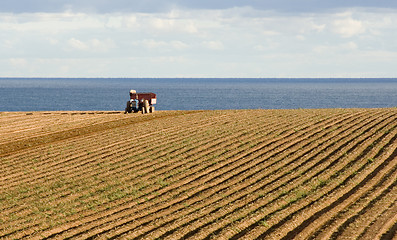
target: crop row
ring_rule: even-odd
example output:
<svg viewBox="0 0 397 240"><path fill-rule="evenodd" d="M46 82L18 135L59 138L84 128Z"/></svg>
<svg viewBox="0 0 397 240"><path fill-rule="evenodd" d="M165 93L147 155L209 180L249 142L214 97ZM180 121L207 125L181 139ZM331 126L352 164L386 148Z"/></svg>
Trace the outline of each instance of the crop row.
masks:
<svg viewBox="0 0 397 240"><path fill-rule="evenodd" d="M0 115L0 135L1 139L0 143L18 140L18 139L29 138L51 132L73 128L79 126L96 124L107 121L120 119L128 117L132 117L119 114L100 114L93 112L92 114L56 113L36 113L29 115L21 113L4 113Z"/></svg>
<svg viewBox="0 0 397 240"><path fill-rule="evenodd" d="M194 170L196 169L189 168L189 172L192 172L191 177L197 176L197 172L203 174L200 176L205 176L209 173L207 172L202 173L198 170ZM206 164L198 161L203 157L194 155L196 157L198 157L196 162L200 163L195 165L198 165L196 166L203 168L201 169L212 170L205 166L201 167L200 165ZM184 196L184 198L186 198L186 194L179 192L178 192L174 194L171 194L170 198L174 198L177 196ZM183 185L191 184L191 182L195 182L199 183L198 178L200 178L201 177L197 177L196 179L191 180L185 184ZM175 188L177 186L172 186L175 190L187 192L183 188L179 187ZM156 205L151 202L149 205L147 204L139 204L138 208L139 207L144 207L145 205L151 206ZM169 188L164 189L164 190L166 194L170 196L171 190L169 190ZM142 213L143 212L147 213L149 209L143 209ZM161 200L161 204L163 205L166 200L162 199ZM189 177L184 174L182 175L183 179ZM159 197L164 197L166 196L160 194ZM157 201L159 200L158 196L155 200ZM120 223L120 219L118 219L117 223ZM195 187L192 187L188 190L191 190ZM123 212L124 216L127 212ZM137 210L137 207L135 207L134 210ZM177 181L174 178L173 181ZM136 217L136 212L134 214ZM232 154L234 153L229 153Z"/></svg>
<svg viewBox="0 0 397 240"><path fill-rule="evenodd" d="M234 162L233 167L234 171L230 171L230 177L239 183L241 182L248 183L247 179L255 181L258 179L256 174L259 174L270 170L265 166L261 166L263 167L259 169L253 168L259 164L264 163L264 160L267 160L260 151L257 153L261 155L250 153L248 155L250 158L253 157L251 163L249 158L244 154L241 158L243 165L237 165L238 162ZM226 189L227 189L237 183L230 183L231 179L227 179L225 183L226 185ZM274 169L278 169L281 167L275 164L268 167L274 167ZM278 153L276 152L275 154L281 153L285 153L285 149L280 149ZM218 189L213 189L215 194L219 193L221 191ZM244 171L237 175L235 171L240 171ZM286 149L288 149L292 146L287 144ZM218 182L215 187L221 186ZM251 188L251 185L247 185L246 184L247 188ZM234 193L235 188L230 189ZM239 184L240 187L245 185ZM223 189L220 190L225 190L225 188ZM245 192L241 192L243 194ZM248 175L253 174L255 175ZM280 163L282 162L277 162Z"/></svg>
<svg viewBox="0 0 397 240"><path fill-rule="evenodd" d="M31 149L14 154L8 157L3 157L1 164L2 169L7 173L9 178L17 180L21 180L21 176L12 176L14 173L19 174L23 174L23 169L30 165L36 168L42 169L41 171L50 173L57 170L57 169L50 168L56 165L60 168L64 168L69 160L69 158L81 160L81 155L87 155L87 153L100 152L104 152L115 147L115 146L120 148L120 143L131 147L138 144L131 144L131 142L143 139L147 140L154 133L145 134L143 129L148 128L148 124L143 124L139 129L131 129L131 133L127 137L129 126L125 127L126 131L114 131L100 132L94 135L80 136L63 143L57 145L52 143L37 148L35 152L32 152ZM168 129L161 128L161 133L166 134ZM53 159L60 160L54 165L50 164L55 161ZM156 128L152 125L151 130L156 132ZM92 140L100 137L100 142ZM40 173L40 171L35 171L36 175ZM174 131L178 127L173 127ZM122 132L125 136L120 136ZM32 178L38 178L35 176L31 176ZM6 184L9 188L10 183ZM34 158L33 164L31 163ZM156 139L157 142L160 139Z"/></svg>
<svg viewBox="0 0 397 240"><path fill-rule="evenodd" d="M42 177L35 175L37 176L32 175L33 179L27 179L27 182L32 182L38 178L41 179ZM48 174L52 174L56 175L56 171L53 170L55 169L51 169L47 170ZM94 155L93 158L98 160L99 159L103 159L103 156L96 156L93 154L88 154L91 155L89 156ZM47 179L43 178L43 181L38 182L35 186L43 184ZM86 173L86 170L82 171L76 171L72 169L72 172L81 173L83 172ZM29 192L24 189L19 189L20 192L25 192L25 190L27 195ZM24 200L27 201L31 201L33 200L28 198ZM47 159L53 159L54 157L55 156L51 156ZM49 191L45 191L45 187L41 192L47 192ZM40 171L35 171L36 174L42 172ZM99 169L95 169L91 172L95 172ZM125 129L126 133L128 134L128 129ZM78 156L77 161L81 160L81 156L80 159ZM42 197L46 197L48 198L50 196L40 196ZM9 186L9 184L5 184L4 186ZM22 156L26 156L26 154L22 154ZM31 176L31 174L27 174L27 176ZM20 209L16 209L16 211L20 211ZM72 155L70 156L72 156L76 153L72 153ZM112 154L107 154L110 156L112 156ZM40 163L43 161L41 160L38 162ZM131 130L134 131L135 129ZM64 176L61 177L65 178ZM117 144L114 145L117 146ZM42 152L42 150L39 151ZM47 165L42 165L45 166ZM71 186L66 186L69 187Z"/></svg>
<svg viewBox="0 0 397 240"><path fill-rule="evenodd" d="M374 237L373 232L384 234L393 234L394 222L390 220L393 216L386 209L393 209L396 198L396 111L392 109L292 110L211 111L152 120L104 130L41 145L37 148L18 151L2 157L0 163L5 169L0 180L1 201L0 238L98 238L173 239L181 238L208 239L212 237L237 239L241 237L253 239L273 238L335 238L355 235Z"/></svg>
<svg viewBox="0 0 397 240"><path fill-rule="evenodd" d="M246 208L247 205L251 205L253 206L254 209L257 208L252 205L253 204L253 202L242 201L241 204L242 204L241 206L242 208ZM214 219L218 222L223 219L227 220L225 221L230 221L230 218L227 217L221 218L218 217ZM291 181L291 177L290 170L287 170L288 176L289 177L285 179ZM225 232L231 232L227 230L225 230L225 226L223 226L219 228L222 232L223 229ZM237 215L234 213L232 213L225 216L232 217ZM259 195L257 196L262 195L264 198L265 194L265 193L262 192L257 194ZM207 229L203 229L203 232L212 232ZM270 192L269 195L274 195L274 192ZM197 232L197 228L195 224L195 230L193 231ZM231 206L236 207L236 205L235 204L231 204ZM261 188L259 189L261 189L265 186L261 186ZM257 198L255 199L261 199L261 197ZM273 172L269 173L273 175ZM253 218L247 218L250 220ZM279 198L275 198L278 200L279 200ZM230 213L230 211L225 211L228 212ZM222 234L222 236L226 236L224 235ZM241 216L237 217L240 218ZM273 183L275 182L270 182ZM262 183L261 181L260 183ZM246 198L245 200L247 200ZM238 210L240 210L239 208Z"/></svg>
<svg viewBox="0 0 397 240"><path fill-rule="evenodd" d="M35 173L39 173L39 176L32 175L33 180L29 178L28 177L27 182L31 183L32 181L43 178L40 174L42 172L50 174L54 174L60 173L56 171L60 171L65 170L60 167L59 169L55 169L51 168L43 171L37 171L36 169ZM82 178L87 177L84 175L88 172L86 170L80 171L77 170L72 168L71 170L66 172L66 173L70 172L79 174L83 174ZM133 135L131 136L130 131L134 132L137 129L125 129L124 131L124 135L128 135L127 138L119 138L122 139L127 139L130 137L134 137ZM97 156L96 157L94 153L91 154L83 153L84 156L89 155L89 157L93 156L94 161L95 160L101 160L105 157L103 155ZM52 180L50 179L45 179L44 177L43 181L38 182L37 186L42 184L47 180ZM109 158L110 157L114 155L114 154L107 152L109 153L104 153L107 154ZM92 140L88 138L87 143L89 144L93 142ZM74 163L77 163L80 159L81 161L81 157L77 157L76 162ZM161 134L164 134L164 128L161 128ZM131 146L131 141L128 142L130 143L125 146L127 147ZM97 169L93 169L93 174L99 170ZM200 120L198 121L203 123L201 125L205 126L207 125ZM55 156L51 156L47 159L53 159L54 157ZM9 187L9 183L2 185ZM30 178L31 174L25 174ZM158 141L158 137L153 137L155 138L157 142ZM123 160L128 160L131 158L126 158L128 159L120 159ZM143 130L147 127L143 126L142 128ZM59 148L64 145L62 144L57 148ZM113 146L118 146L118 144L114 144ZM98 152L102 152L101 148ZM22 156L26 156L26 154L22 154ZM30 191L26 191L27 195ZM174 127L173 126L174 130L178 128ZM41 166L46 167L46 164ZM23 188L22 190L18 190L21 191L25 191ZM139 139L134 139L134 141L140 139L138 138ZM124 152L122 151L115 151L118 152ZM85 149L83 146L81 149ZM71 156L73 156L74 153L73 152ZM100 168L103 166L97 166ZM60 176L65 178L64 174L63 176ZM146 138L144 138L145 140L146 142ZM135 149L131 149L132 151ZM119 159L121 158L117 158L115 159ZM180 132L180 130L177 131ZM132 145L133 146L137 144ZM63 159L60 160L63 161ZM101 165L101 163L98 164ZM39 163L41 162L40 160ZM28 200L30 199L25 199Z"/></svg>

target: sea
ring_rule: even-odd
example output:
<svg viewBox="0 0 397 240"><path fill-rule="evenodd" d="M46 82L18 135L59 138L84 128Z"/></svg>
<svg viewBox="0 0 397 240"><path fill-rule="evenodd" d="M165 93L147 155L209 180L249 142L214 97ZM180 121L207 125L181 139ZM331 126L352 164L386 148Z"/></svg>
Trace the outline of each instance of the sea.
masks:
<svg viewBox="0 0 397 240"><path fill-rule="evenodd" d="M229 109L307 109L330 108L384 108L397 107L397 78L321 78L317 79L291 78L286 79L272 78L166 78L0 78L0 112L19 111L123 111L129 98L129 92L132 88L138 92L152 92L157 94L156 110L206 110Z"/></svg>

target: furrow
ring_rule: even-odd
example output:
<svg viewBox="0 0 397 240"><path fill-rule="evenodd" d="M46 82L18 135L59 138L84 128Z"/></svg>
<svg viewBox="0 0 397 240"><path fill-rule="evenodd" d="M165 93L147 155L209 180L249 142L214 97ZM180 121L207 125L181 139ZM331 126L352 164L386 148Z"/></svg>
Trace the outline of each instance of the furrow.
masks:
<svg viewBox="0 0 397 240"><path fill-rule="evenodd" d="M365 228L361 234L356 238L358 239L369 240L375 239L379 239L382 234L386 233L392 224L393 223L397 222L397 197L395 192L396 190L395 189L392 198L394 195L394 202L393 202L386 207L382 206L384 210L380 212L376 212L376 219L367 226Z"/></svg>
<svg viewBox="0 0 397 240"><path fill-rule="evenodd" d="M193 154L196 156L198 154ZM196 157L201 157L199 156L198 156Z"/></svg>
<svg viewBox="0 0 397 240"><path fill-rule="evenodd" d="M153 135L153 132L152 134L144 133L145 132L145 128L149 128L149 129L153 128L153 122L148 123L145 122L141 123L137 123L144 126L140 126L142 127L135 126L131 130L130 126L118 128L123 132L121 133L125 134L129 133L131 135L128 137L120 137L120 139L131 139L136 136L142 135L146 136ZM15 155L11 157L14 161L15 162L10 162L12 168L8 169L3 166L3 169L9 174L11 169L15 169L14 171L18 171L20 169L17 169L14 166L25 162L22 161L26 156L25 152L21 153L18 158L15 157L19 155ZM92 139L92 135L88 135L90 136L80 136L76 138L75 139L80 142L90 142L93 144L97 145L97 143L93 142ZM165 129L163 128L158 128L158 131L160 131L163 133L168 133L166 132L172 130L177 133L180 128L181 127L171 126ZM100 137L102 141L107 140L102 137L102 133L94 135L95 136L100 136ZM114 139L115 136L113 132L107 139ZM58 150L62 148L62 145L60 145ZM40 163L44 165L47 164L45 163L47 162ZM84 147L86 147L84 144L80 149ZM123 130L123 129L129 129L124 131ZM53 149L56 150L58 149Z"/></svg>
<svg viewBox="0 0 397 240"><path fill-rule="evenodd" d="M365 181L360 180L360 184L353 188L345 187L345 185L357 178L361 179L364 178L362 174L358 176L353 172L358 173L368 171L367 167L368 165L367 161L361 161L364 157L371 153L372 149L371 142L361 145L359 150L358 155L354 157L354 161L350 162L346 165L345 169L348 169L354 173L351 176L349 172L344 173L346 177L341 184L329 191L324 195L320 195L320 199L327 195L331 195L338 196L335 192L336 189L341 196L336 200L326 207L315 213L311 214L311 217L302 222L304 223L309 221L313 223L313 218L317 216L321 213L322 215L327 210L332 207L333 208L339 205L343 205L345 200L350 197L358 191L357 187L363 185L368 181L368 177L363 180ZM298 209L294 214L290 214L276 225L268 230L263 234L260 237L266 236L271 233L275 229L283 224L293 218L294 215L305 210L308 206L312 206L318 200L314 200L309 203L310 204ZM295 236L301 228L300 227L296 228L296 226L293 231L289 232L284 239L288 239ZM378 142L385 137L385 134L376 134L379 135L375 140L372 140L372 144ZM333 175L336 176L337 172ZM313 207L310 209L314 209Z"/></svg>
<svg viewBox="0 0 397 240"><path fill-rule="evenodd" d="M47 113L24 116L9 113L14 120L0 126L0 136L9 139L12 135L21 140L0 145L0 239L7 239L157 239L225 239L229 238L270 239L310 238L315 239L352 237L385 239L394 236L397 230L396 220L397 134L395 109L308 109L304 110L244 110L159 113L128 119L128 115L115 115L110 118L77 113L72 116L53 116ZM32 136L33 145L16 150L17 145L29 143L24 136Z"/></svg>
<svg viewBox="0 0 397 240"><path fill-rule="evenodd" d="M130 134L130 135L129 137L125 136L125 137L120 136L120 139L125 139L128 140L138 135L140 130L142 136L138 136L141 138L145 137L145 141L148 136L150 136L156 134L156 133L149 133L142 134L144 131L144 127L145 128L149 127L145 125L149 125L145 123L143 127L136 127L132 129L128 127L124 127L123 134L125 135ZM171 129L172 130L176 133L177 133L180 128L172 126L165 130L161 128L157 130L164 134ZM84 138L80 137L78 139L84 142L86 141L91 144L95 146L99 144L93 142L92 140L92 136L89 136ZM101 136L101 143L104 139L102 137L102 133L94 135L95 136ZM107 138L111 139L115 137L113 133ZM87 147L85 144L78 149L78 150ZM117 145L119 143L111 143L111 146ZM19 158L17 163L20 163L21 159L20 160ZM122 140L118 142L120 143L124 143L123 142ZM41 164L43 165L47 164L45 162ZM134 134L132 135L131 136L131 131ZM62 148L62 143L60 147L58 148ZM25 155L24 152L23 155Z"/></svg>
<svg viewBox="0 0 397 240"><path fill-rule="evenodd" d="M264 207L269 205L270 203L274 204L271 202L268 203L262 207L260 207L258 208L260 209ZM281 195L277 198L276 199L276 200L280 200L278 199L284 195L286 194L283 194ZM289 186L293 183L291 181L288 186ZM303 172L302 175L303 175L307 174ZM290 191L292 190L287 190L289 191ZM271 194L274 195L274 193ZM285 191L286 191L286 190L282 190ZM292 187L291 189L293 189Z"/></svg>
<svg viewBox="0 0 397 240"><path fill-rule="evenodd" d="M375 239L387 240L391 239L395 239L395 238L397 235L397 214L396 205L394 205L392 210L395 214L387 221L375 237Z"/></svg>
<svg viewBox="0 0 397 240"><path fill-rule="evenodd" d="M126 126L137 123L142 122L149 122L155 119L159 119L170 118L184 114L193 114L199 111L184 111L182 112L174 111L172 112L160 112L152 114L148 114L138 118L131 118L119 119L103 122L99 124L94 124L90 126L82 126L75 128L66 130L56 131L40 136L33 137L29 139L25 139L16 141L8 144L0 144L0 156L8 155L21 150L22 149L32 148L53 142L57 142L63 140L69 139L75 137L85 135L96 132L100 132L106 130L117 128L122 126Z"/></svg>
<svg viewBox="0 0 397 240"><path fill-rule="evenodd" d="M258 156L252 156L255 158L261 158ZM251 177L252 179L256 179L256 177ZM243 159L245 161L249 161L247 159ZM280 152L285 152L282 150L280 150ZM240 168L240 166L235 167L238 168ZM233 183L230 183L230 185L233 185ZM250 155L249 153L247 156L244 157L246 157ZM278 168L276 165L275 168ZM252 165L255 166L255 165L256 164ZM217 191L218 193L220 192L218 191ZM208 199L208 197L205 198ZM265 171L267 170L262 170ZM244 181L246 180L241 180ZM303 134L305 134L304 132ZM263 162L263 159L262 160ZM248 178L249 180L249 177Z"/></svg>
<svg viewBox="0 0 397 240"><path fill-rule="evenodd" d="M263 197L258 197L253 200L248 202L246 201L244 201L244 203L243 208L245 205L249 205L253 204L259 200L259 205L260 203L261 205L260 200L263 200ZM280 184L278 187L276 186L272 189L279 189L279 188L282 187L281 190L284 191L288 191L282 188L284 188L283 185L284 185L282 182L281 187ZM275 193L273 192L274 190L267 193L267 196L271 196L271 198L273 197ZM224 219L228 219L227 216L233 216L233 213L231 213L221 218ZM287 179L291 180L290 179L289 173L285 175L289 176L288 177ZM271 201L266 204L267 206L273 202ZM291 181L288 186L289 188L292 183ZM304 175L307 173L303 172L302 171L302 175ZM208 232L207 230L203 230L202 232ZM218 221L222 219L217 218L216 220ZM285 194L283 193L281 196L282 196ZM262 194L264 193L260 193L258 194ZM274 199L277 200L278 198ZM222 229L222 226L221 228L218 229ZM234 214L235 215L238 213ZM291 191L290 189L289 191ZM239 210L238 208L237 210ZM210 230L209 232L211 232ZM266 197L266 194L265 195Z"/></svg>
<svg viewBox="0 0 397 240"><path fill-rule="evenodd" d="M361 236L360 231L364 231L367 225L368 227L378 216L376 215L384 210L389 208L390 201L395 202L397 198L390 199L391 193L397 192L397 165L395 163L393 171L388 173L389 176L384 176L384 180L382 178L378 184L385 184L385 179L394 179L394 182L390 183L382 188L380 189L374 189L379 186L374 186L373 188L360 198L360 200L354 203L355 207L360 209L354 209L351 207L345 209L344 214L348 211L354 211L355 214L346 219L342 224L340 224L336 231L335 230L331 236L331 239L344 238L353 238L358 235ZM359 204L363 204L360 207Z"/></svg>
<svg viewBox="0 0 397 240"><path fill-rule="evenodd" d="M91 125L89 124L104 122L109 120L109 116L104 117L104 115L88 115L85 117L77 117L70 115L46 115L46 117L43 121L43 117L44 113L39 115L32 115L28 117L24 116L25 121L19 121L8 123L3 123L1 126L2 133L1 135L3 139L1 143L18 140L25 138L29 138L42 135L53 131L53 129L67 129L69 125L71 127L83 124L86 125ZM126 116L121 115L113 115L111 119L117 119L126 118ZM67 119L67 117L74 118L73 120Z"/></svg>
<svg viewBox="0 0 397 240"><path fill-rule="evenodd" d="M35 173L36 175L41 173L56 172L62 169L63 172L66 172L67 167L71 166L74 168L82 164L86 164L86 162L82 162L81 158L88 154L81 149L87 149L87 145L82 145L68 154L72 159L66 159L63 161L55 163L55 164L50 161L55 156L49 156L49 162L42 162L41 165L36 165L35 167L39 168L42 166L47 167L38 172L37 170ZM100 149L101 153L98 154L103 154L103 151L112 151L116 147L121 148L126 148L130 147L134 145L134 143L126 137L120 137L120 139L126 139L118 142L114 142ZM140 136L135 137L135 141L143 140L144 138L145 141L149 140L149 146L153 145L159 142L159 140L167 138L169 136L159 136L155 133L150 134L145 134ZM31 179L25 179L12 175L13 171L7 177L14 179L19 182L23 180L31 182ZM173 135L177 137L179 132L178 128L173 128ZM86 140L89 144L96 145L98 144L89 140L93 137L91 136ZM86 156L86 158L92 159L98 156ZM109 139L115 138L113 134L107 137ZM6 182L8 187L12 186L12 183ZM38 178L34 175L32 176L25 176L30 177ZM16 171L22 172L18 169L14 172L19 173ZM60 145L64 147L64 144ZM83 152L80 155L79 152ZM97 150L92 150L97 152ZM69 164L65 164L69 162ZM5 180L3 177L3 181Z"/></svg>
<svg viewBox="0 0 397 240"><path fill-rule="evenodd" d="M377 168L368 174L365 179L368 183L366 184L370 187L374 188L385 181L388 181L387 176L384 172L389 170L389 168L396 168L396 163L397 157L393 163L390 159L394 157L395 152L390 155L383 161L381 165L377 166ZM338 217L343 217L344 211L353 211L354 214L354 210L349 210L350 207L354 206L354 203L351 203L351 205L348 205L343 209L338 212L335 212L334 216L322 225L325 227L319 229L314 233L312 238L317 237L315 236L322 238L322 236L326 236L331 237L335 236L339 233L337 229L340 225L337 224ZM393 137L387 144L395 143L396 139L397 139L397 135L394 135ZM363 193L361 197L364 197L366 193L372 195L369 191ZM365 189L363 183L362 189L359 190L363 192L366 188ZM390 150L395 150L396 148L395 144ZM359 197L355 202L357 203L361 200ZM391 170L390 174L394 173ZM372 183L374 185L368 185Z"/></svg>
<svg viewBox="0 0 397 240"><path fill-rule="evenodd" d="M64 186L67 188L69 186ZM48 197L50 196L46 196L44 197ZM110 156L110 155L109 154L109 156ZM61 188L61 190L62 190L62 189Z"/></svg>

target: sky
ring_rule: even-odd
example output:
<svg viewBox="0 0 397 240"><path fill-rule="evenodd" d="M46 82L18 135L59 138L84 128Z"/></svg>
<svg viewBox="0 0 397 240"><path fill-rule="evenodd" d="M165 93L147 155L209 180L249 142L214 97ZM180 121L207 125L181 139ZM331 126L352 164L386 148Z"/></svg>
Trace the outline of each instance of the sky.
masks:
<svg viewBox="0 0 397 240"><path fill-rule="evenodd" d="M175 77L294 78L323 78L346 77L360 78L397 77L397 1L392 0L203 0L0 0L0 77L82 77L171 78Z"/></svg>

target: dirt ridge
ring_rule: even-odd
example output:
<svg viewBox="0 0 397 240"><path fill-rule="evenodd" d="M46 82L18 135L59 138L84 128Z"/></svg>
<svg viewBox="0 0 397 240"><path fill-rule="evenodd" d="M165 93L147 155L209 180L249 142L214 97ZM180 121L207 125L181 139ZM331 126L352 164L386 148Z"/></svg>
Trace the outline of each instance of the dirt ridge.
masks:
<svg viewBox="0 0 397 240"><path fill-rule="evenodd" d="M162 111L164 112L153 114L148 114L144 115L140 118L133 118L121 119L103 122L99 123L89 126L84 126L66 130L59 131L32 137L31 138L23 139L6 143L0 144L0 157L15 151L36 147L43 144L64 140L75 137L80 137L84 135L96 132L103 131L116 128L121 127L132 124L146 121L150 121L154 119L158 119L180 115L197 113L202 111L176 111L170 112ZM116 114L111 112L110 114Z"/></svg>
<svg viewBox="0 0 397 240"><path fill-rule="evenodd" d="M241 239L343 239L347 238L390 239L396 237L397 197L397 108L384 109L312 109L268 110L166 111L147 115L113 113L31 113L5 113L0 115L0 137L4 137L0 145L0 239Z"/></svg>

